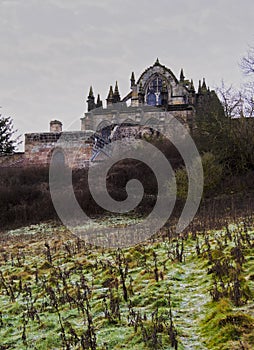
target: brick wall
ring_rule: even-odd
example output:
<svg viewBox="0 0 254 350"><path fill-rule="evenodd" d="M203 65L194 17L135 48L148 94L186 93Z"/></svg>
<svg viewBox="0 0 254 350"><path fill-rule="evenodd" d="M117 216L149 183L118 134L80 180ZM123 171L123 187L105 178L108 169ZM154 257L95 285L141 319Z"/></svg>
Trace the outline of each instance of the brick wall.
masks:
<svg viewBox="0 0 254 350"><path fill-rule="evenodd" d="M90 139L92 132L74 131L70 132L55 133L53 132L25 134L25 156L27 164L39 166L49 164L54 153L61 152L64 156L65 164L71 167L84 167L88 164L92 154L92 142Z"/></svg>
<svg viewBox="0 0 254 350"><path fill-rule="evenodd" d="M80 168L88 166L92 153L92 142L90 138L92 133L80 131L75 132L70 132L56 133L52 132L40 133L31 133L25 135L25 153L16 153L12 155L4 156L0 156L0 167L13 167L34 166L39 167L49 165L53 155L58 152L62 153L62 158L65 162L65 165L76 168Z"/></svg>

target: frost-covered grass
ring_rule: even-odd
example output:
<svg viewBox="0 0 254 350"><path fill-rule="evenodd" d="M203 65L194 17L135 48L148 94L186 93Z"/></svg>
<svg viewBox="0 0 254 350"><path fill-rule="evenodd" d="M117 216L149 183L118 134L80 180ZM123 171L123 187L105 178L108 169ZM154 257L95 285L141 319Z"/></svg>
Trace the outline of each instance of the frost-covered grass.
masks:
<svg viewBox="0 0 254 350"><path fill-rule="evenodd" d="M205 232L198 234L189 232L178 238L165 228L158 238L123 250L108 250L98 247L93 247L75 237L62 226L48 223L28 227L2 234L0 252L0 349L138 349L242 349L251 349L254 345L253 320L253 295L254 279L253 256L253 232L249 224L236 224L222 230ZM102 219L101 224L109 226L132 224L132 219L120 217Z"/></svg>

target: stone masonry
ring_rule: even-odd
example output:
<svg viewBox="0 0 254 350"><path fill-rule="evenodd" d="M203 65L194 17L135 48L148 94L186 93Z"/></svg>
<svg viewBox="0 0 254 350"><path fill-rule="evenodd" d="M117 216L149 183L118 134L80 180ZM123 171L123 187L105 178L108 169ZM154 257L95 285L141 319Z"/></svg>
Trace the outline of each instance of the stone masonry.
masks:
<svg viewBox="0 0 254 350"><path fill-rule="evenodd" d="M167 136L164 130L170 130L172 117L177 119L192 133L195 126L195 118L198 112L202 111L204 103L207 105L212 98L220 108L220 103L214 91L210 91L206 86L205 80L199 82L197 93L192 80L185 79L182 69L178 80L171 70L160 63L158 58L155 63L143 72L137 81L133 72L130 81L130 92L121 100L117 82L114 89L110 85L108 96L106 100L106 107L104 107L99 94L96 102L91 86L87 100L88 110L81 119L81 131L63 131L61 122L57 120L50 121L50 131L42 133L30 133L25 135L25 152L12 155L0 157L0 167L19 166L49 166L52 156L57 163L64 164L73 168L82 168L90 165L94 158L95 140L100 140L100 145L107 144L116 138L117 134L126 139L128 136L143 135L143 131L153 128Z"/></svg>

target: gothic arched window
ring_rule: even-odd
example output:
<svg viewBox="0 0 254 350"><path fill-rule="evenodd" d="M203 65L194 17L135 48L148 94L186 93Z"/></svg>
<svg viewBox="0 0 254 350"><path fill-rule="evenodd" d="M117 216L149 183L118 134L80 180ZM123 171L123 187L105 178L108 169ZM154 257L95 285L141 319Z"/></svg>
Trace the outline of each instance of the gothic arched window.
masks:
<svg viewBox="0 0 254 350"><path fill-rule="evenodd" d="M161 94L163 87L163 80L158 76L154 77L149 83L147 89L147 104L153 106L157 106L162 104L162 98Z"/></svg>

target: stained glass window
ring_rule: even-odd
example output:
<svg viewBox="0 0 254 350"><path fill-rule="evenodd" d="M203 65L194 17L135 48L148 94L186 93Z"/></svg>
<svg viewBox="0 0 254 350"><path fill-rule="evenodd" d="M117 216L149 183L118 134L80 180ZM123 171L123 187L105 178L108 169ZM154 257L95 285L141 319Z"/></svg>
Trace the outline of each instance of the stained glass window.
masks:
<svg viewBox="0 0 254 350"><path fill-rule="evenodd" d="M162 104L162 100L161 96L163 81L159 76L156 76L154 79L149 82L147 89L147 104L153 106L160 105Z"/></svg>

